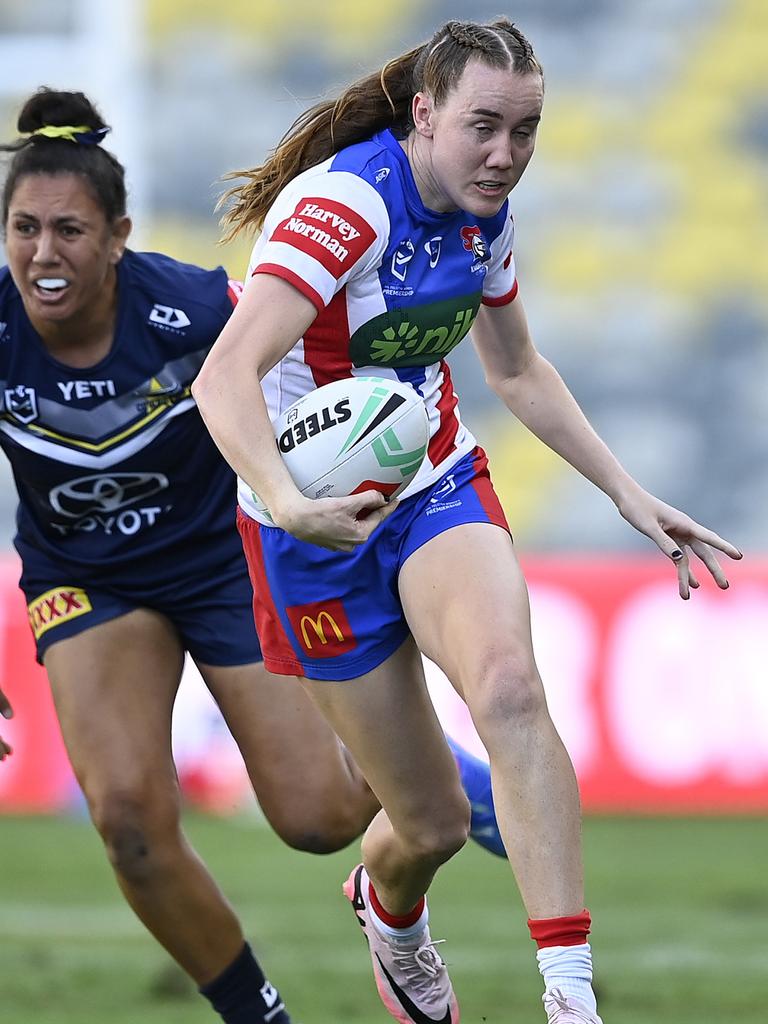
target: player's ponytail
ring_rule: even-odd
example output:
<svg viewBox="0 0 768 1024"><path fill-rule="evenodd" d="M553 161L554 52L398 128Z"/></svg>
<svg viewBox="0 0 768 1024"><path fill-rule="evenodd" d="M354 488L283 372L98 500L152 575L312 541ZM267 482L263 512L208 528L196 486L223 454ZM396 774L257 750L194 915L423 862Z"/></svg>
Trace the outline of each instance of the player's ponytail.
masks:
<svg viewBox="0 0 768 1024"><path fill-rule="evenodd" d="M390 61L379 70L359 80L344 90L337 99L320 102L301 115L294 123L264 164L253 169L231 172L225 179L246 178L245 182L228 190L218 205L228 207L222 219L226 232L223 241L229 241L242 230L261 227L267 212L284 185L302 171L319 163L345 147L364 140L386 127L406 126L409 118L413 87L413 74L422 46Z"/></svg>
<svg viewBox="0 0 768 1024"><path fill-rule="evenodd" d="M43 86L27 99L18 115L17 126L20 137L16 142L0 145L0 151L13 153L2 192L2 224L6 223L11 199L20 178L32 174L77 174L87 179L108 221L113 222L126 215L126 190L124 169L114 156L100 145L109 128L91 101L81 92L57 91Z"/></svg>
<svg viewBox="0 0 768 1024"><path fill-rule="evenodd" d="M260 229L270 207L283 187L299 173L323 161L345 147L365 140L388 126L403 136L411 129L411 103L416 92L428 91L438 106L458 81L468 61L474 58L493 66L508 68L516 74L541 73L541 68L528 41L512 22L500 18L486 25L469 22L451 21L442 26L429 41L388 62L379 70L361 79L345 89L337 99L319 102L298 118L263 164L250 170L235 171L225 176L225 180L244 178L244 182L227 190L218 204L223 210L224 241L229 241L242 231Z"/></svg>

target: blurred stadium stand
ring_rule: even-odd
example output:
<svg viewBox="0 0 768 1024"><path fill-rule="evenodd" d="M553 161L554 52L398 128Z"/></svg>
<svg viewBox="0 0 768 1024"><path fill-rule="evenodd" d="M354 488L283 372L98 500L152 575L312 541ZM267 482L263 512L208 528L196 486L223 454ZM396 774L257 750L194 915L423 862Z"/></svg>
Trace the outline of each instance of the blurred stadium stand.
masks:
<svg viewBox="0 0 768 1024"><path fill-rule="evenodd" d="M546 70L548 94L537 156L513 198L518 234L517 257L521 289L538 346L558 367L598 430L643 484L747 549L767 550L768 448L768 174L768 4L761 0L524 0L505 5L485 0L392 0L384 6L345 0L231 0L226 5L207 0L124 0L116 6L90 0L4 0L0 9L0 53L14 51L27 68L23 87L0 60L0 130L10 140L19 101L37 84L86 88L115 122L114 149L128 165L137 223L135 244L243 273L248 245L218 248L214 208L223 172L257 164L306 105L430 34L447 17L493 18L502 6L530 37ZM520 545L528 551L650 549L616 516L609 502L512 422L486 391L469 344L451 358L466 418L492 453L495 478ZM120 22L101 15L98 63L73 58L56 69L20 52L44 25L46 34L75 35L102 10L122 13ZM5 465L0 488L0 549L10 541L13 496ZM116 69L124 66L126 11L139 47L116 84Z"/></svg>

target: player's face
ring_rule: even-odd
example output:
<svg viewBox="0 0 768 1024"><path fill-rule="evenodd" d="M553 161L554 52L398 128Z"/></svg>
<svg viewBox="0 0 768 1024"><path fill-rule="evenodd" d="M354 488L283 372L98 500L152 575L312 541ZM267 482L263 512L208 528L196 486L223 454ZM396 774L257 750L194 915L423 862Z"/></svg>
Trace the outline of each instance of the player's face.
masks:
<svg viewBox="0 0 768 1024"><path fill-rule="evenodd" d="M114 268L122 255L130 226L129 218L120 218L114 226L108 222L86 179L76 173L52 174L26 174L19 179L10 201L6 232L6 249L9 268L30 319L35 323L68 321L93 305L104 301L105 287L114 280Z"/></svg>
<svg viewBox="0 0 768 1024"><path fill-rule="evenodd" d="M426 147L418 139L416 150L424 154L423 166L416 157L414 170L420 190L427 206L438 211L463 209L479 217L494 216L520 179L533 154L543 101L543 82L540 73L519 74L474 60L468 63L456 86L437 108L428 94L419 94L414 100L414 118L417 135L427 141Z"/></svg>

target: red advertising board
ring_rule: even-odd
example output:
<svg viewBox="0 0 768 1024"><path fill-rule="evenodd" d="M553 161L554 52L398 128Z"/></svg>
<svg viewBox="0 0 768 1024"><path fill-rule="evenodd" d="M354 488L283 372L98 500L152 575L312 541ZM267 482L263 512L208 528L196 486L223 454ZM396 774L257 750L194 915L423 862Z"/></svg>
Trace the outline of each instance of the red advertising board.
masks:
<svg viewBox="0 0 768 1024"><path fill-rule="evenodd" d="M747 557L742 564L728 566L732 587L723 593L707 580L687 603L678 599L673 566L652 554L648 559L580 557L528 558L523 563L531 594L534 646L554 719L575 764L585 810L614 812L719 813L765 813L768 809L768 561ZM14 705L15 719L0 722L0 732L15 749L0 766L0 811L56 809L71 803L75 789L62 746L43 671L35 663L23 602L16 588L18 565L12 558L0 563L0 657L2 686ZM189 795L216 810L218 794L229 809L235 793L248 800L248 781L232 742L223 738L220 720L196 673L190 667L182 687L174 725L174 745L182 781L189 780ZM435 666L427 665L430 688L445 729L476 752L483 753L466 710Z"/></svg>

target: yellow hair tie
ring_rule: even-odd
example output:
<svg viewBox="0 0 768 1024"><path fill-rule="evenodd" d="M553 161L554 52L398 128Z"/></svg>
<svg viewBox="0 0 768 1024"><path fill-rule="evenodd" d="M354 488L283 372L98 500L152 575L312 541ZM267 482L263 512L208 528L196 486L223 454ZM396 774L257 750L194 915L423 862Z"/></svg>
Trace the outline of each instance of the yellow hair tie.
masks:
<svg viewBox="0 0 768 1024"><path fill-rule="evenodd" d="M49 125L38 129L30 133L31 137L40 135L52 139L62 138L72 142L79 142L75 135L89 135L93 130L88 126L57 126Z"/></svg>

